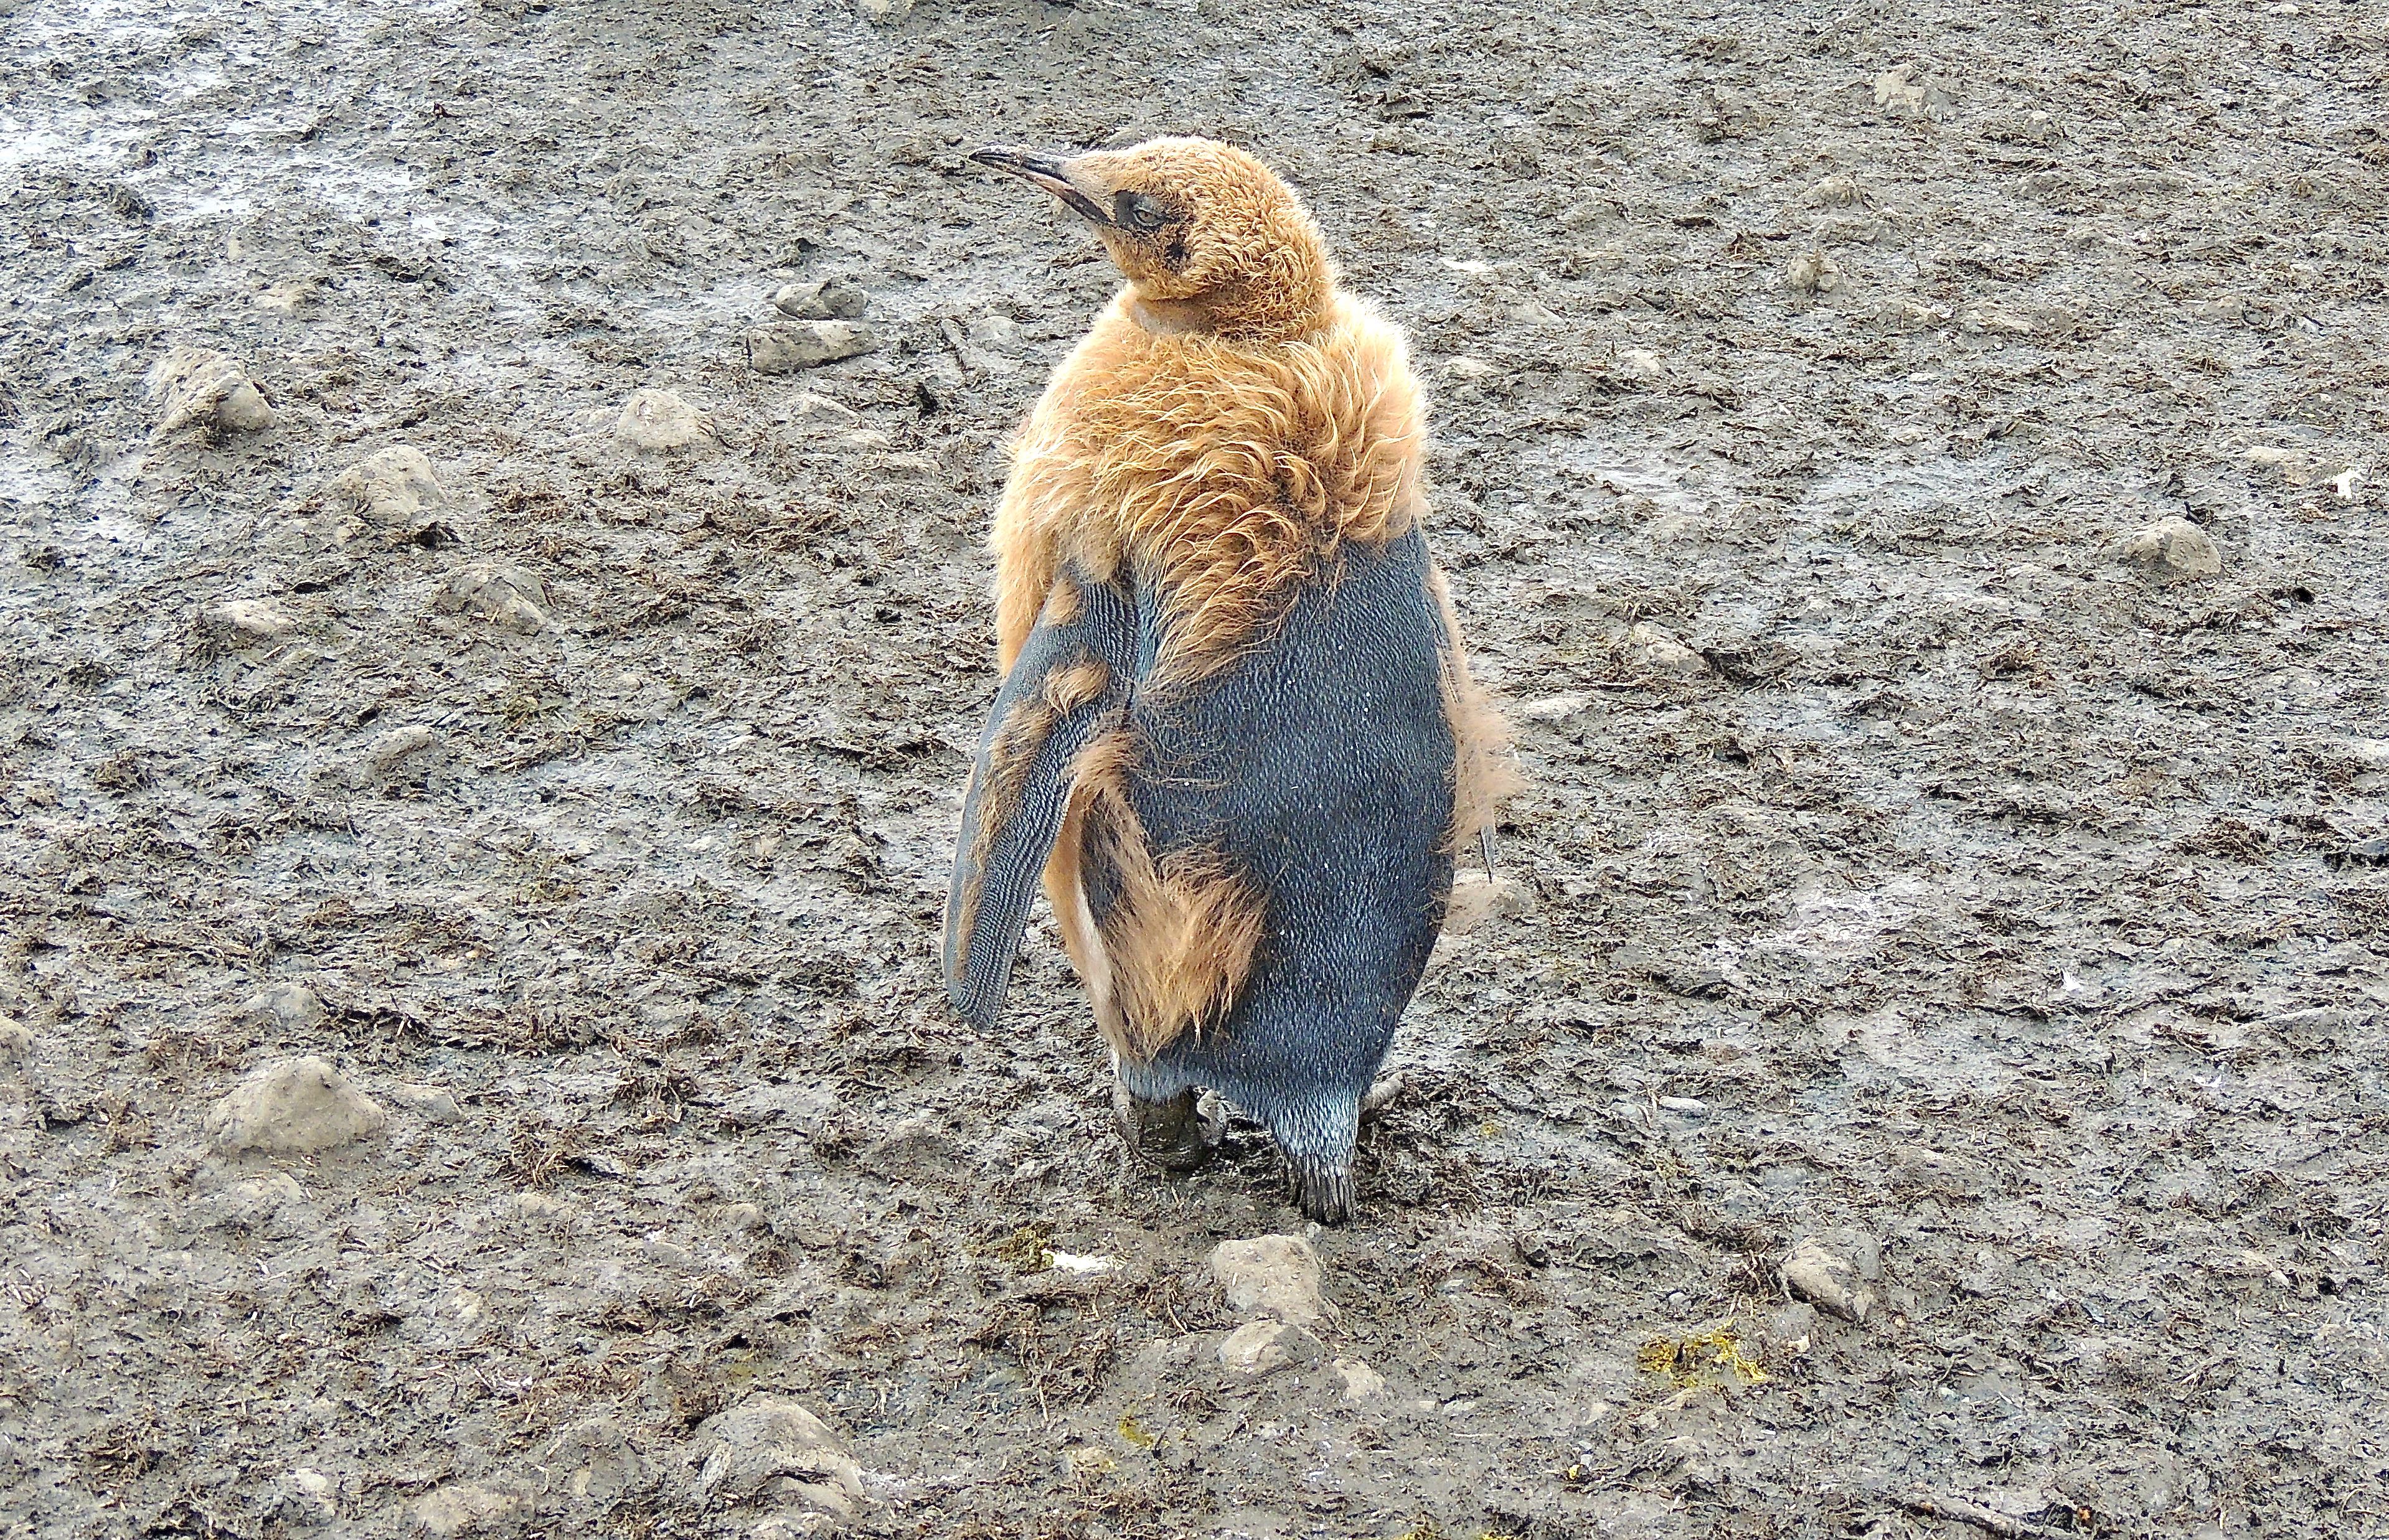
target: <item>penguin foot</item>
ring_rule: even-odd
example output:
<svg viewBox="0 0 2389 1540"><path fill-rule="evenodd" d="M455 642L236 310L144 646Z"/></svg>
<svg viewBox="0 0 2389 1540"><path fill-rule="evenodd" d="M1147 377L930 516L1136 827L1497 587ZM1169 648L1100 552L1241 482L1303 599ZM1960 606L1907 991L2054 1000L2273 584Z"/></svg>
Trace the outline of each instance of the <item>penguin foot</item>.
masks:
<svg viewBox="0 0 2389 1540"><path fill-rule="evenodd" d="M1338 1225L1349 1221L1354 1212L1353 1182L1348 1160L1336 1162L1316 1159L1293 1161L1291 1169L1297 1203L1306 1217L1323 1225Z"/></svg>
<svg viewBox="0 0 2389 1540"><path fill-rule="evenodd" d="M1189 1088L1163 1101L1147 1101L1130 1095L1124 1098L1123 1124L1132 1148L1141 1156L1164 1171L1182 1173L1196 1169L1210 1157L1218 1141L1216 1131L1207 1128L1200 1114L1195 1090Z"/></svg>
<svg viewBox="0 0 2389 1540"><path fill-rule="evenodd" d="M1382 1114L1385 1109L1403 1098L1409 1090L1408 1083L1402 1073L1397 1072L1379 1078L1360 1102L1359 1116L1362 1119L1372 1119Z"/></svg>

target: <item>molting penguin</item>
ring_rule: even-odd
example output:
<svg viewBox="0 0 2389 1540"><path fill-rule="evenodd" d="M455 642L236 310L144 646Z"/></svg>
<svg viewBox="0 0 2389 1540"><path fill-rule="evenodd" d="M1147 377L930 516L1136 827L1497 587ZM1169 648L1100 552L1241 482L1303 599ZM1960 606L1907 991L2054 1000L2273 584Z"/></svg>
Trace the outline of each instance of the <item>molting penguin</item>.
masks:
<svg viewBox="0 0 2389 1540"><path fill-rule="evenodd" d="M1171 138L1065 159L1003 147L972 158L1043 188L1090 223L1128 281L1054 375L1025 427L992 531L1000 688L972 772L947 915L945 961L954 1008L983 1030L995 1027L1038 873L1114 1059L1138 1150L1166 1168L1190 1168L1207 1153L1194 1089L1211 1088L1270 1127L1290 1166L1300 1208L1322 1223L1349 1217L1358 1113L1440 930L1459 852L1488 837L1503 733L1469 676L1450 600L1422 534L1424 411L1399 330L1340 290L1319 229L1294 194L1251 155L1207 140Z"/></svg>

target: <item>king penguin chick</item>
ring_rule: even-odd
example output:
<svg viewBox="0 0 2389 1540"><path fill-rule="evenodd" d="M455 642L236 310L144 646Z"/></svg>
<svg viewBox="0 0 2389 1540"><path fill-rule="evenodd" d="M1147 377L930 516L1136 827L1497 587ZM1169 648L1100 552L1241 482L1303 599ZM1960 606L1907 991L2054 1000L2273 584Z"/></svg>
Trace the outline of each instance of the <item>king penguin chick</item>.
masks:
<svg viewBox="0 0 2389 1540"><path fill-rule="evenodd" d="M1209 1152L1194 1093L1207 1087L1269 1126L1289 1165L1301 1211L1322 1223L1349 1217L1358 1113L1439 934L1458 854L1486 835L1501 776L1501 727L1469 677L1448 592L1424 541L1424 410L1399 331L1339 287L1319 228L1295 195L1253 156L1208 140L1168 138L1070 159L991 147L971 158L1040 186L1090 223L1127 281L1052 380L1023 431L992 531L1000 688L971 775L946 922L946 975L957 1012L986 1031L995 1028L1038 872L1114 1061L1137 1149L1164 1168L1189 1169Z"/></svg>

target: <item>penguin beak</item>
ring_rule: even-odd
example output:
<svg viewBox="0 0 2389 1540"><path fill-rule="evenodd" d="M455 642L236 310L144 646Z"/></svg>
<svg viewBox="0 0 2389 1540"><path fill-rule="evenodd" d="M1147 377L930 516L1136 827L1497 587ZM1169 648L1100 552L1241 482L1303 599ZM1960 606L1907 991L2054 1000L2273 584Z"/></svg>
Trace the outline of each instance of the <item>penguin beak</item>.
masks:
<svg viewBox="0 0 2389 1540"><path fill-rule="evenodd" d="M1018 176L1055 197L1074 211L1100 226L1113 223L1106 210L1070 179L1066 162L1045 154L1006 146L991 146L971 153L970 160Z"/></svg>

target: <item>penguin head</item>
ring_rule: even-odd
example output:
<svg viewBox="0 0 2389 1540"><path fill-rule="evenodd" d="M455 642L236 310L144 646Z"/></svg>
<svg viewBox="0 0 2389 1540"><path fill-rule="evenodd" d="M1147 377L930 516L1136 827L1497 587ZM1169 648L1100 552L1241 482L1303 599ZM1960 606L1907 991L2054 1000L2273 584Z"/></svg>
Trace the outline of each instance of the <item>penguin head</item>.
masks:
<svg viewBox="0 0 2389 1540"><path fill-rule="evenodd" d="M1335 276L1320 230L1297 197L1261 161L1235 147L1198 138L1158 138L1123 150L1092 152L1066 159L1009 147L982 148L969 159L1021 177L1051 194L1090 223L1145 308L1173 329L1267 336L1296 336L1316 325L1333 292Z"/></svg>

